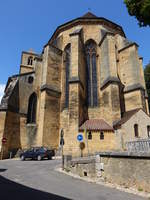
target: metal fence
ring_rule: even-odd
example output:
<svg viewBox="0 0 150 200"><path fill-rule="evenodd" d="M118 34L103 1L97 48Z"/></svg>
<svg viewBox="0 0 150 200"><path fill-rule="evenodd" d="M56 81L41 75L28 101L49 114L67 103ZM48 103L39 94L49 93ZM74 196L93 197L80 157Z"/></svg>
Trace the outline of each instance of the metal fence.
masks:
<svg viewBox="0 0 150 200"><path fill-rule="evenodd" d="M140 139L140 140L128 142L126 143L126 147L128 152L150 152L150 139Z"/></svg>

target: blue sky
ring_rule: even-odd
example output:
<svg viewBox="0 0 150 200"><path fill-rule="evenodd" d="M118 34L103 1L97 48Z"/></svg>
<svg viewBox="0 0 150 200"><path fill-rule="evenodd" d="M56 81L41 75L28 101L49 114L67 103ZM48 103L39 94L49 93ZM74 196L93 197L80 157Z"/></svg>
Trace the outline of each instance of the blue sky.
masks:
<svg viewBox="0 0 150 200"><path fill-rule="evenodd" d="M139 28L136 19L133 17L129 16L126 8L122 0L56 0L0 0L0 85L6 84L8 76L10 76L19 72L19 68L21 56L21 53L24 49L26 51L32 48L35 52L40 53L44 45L49 39L57 27L58 26L68 21L81 16L88 12L88 7L96 15L100 17L104 17L122 26L125 32L128 39L134 41L140 45L139 49L139 53L144 59L144 65L150 61L150 28ZM1 85L0 89L4 87ZM1 96L1 90L0 93Z"/></svg>

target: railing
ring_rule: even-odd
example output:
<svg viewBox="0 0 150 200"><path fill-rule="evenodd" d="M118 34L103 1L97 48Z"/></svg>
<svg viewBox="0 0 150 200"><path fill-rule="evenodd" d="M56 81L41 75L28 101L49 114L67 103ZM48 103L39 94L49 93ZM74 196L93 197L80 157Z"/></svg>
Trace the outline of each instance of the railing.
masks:
<svg viewBox="0 0 150 200"><path fill-rule="evenodd" d="M148 139L140 139L136 141L127 142L126 145L127 151L130 152L150 152L150 138Z"/></svg>

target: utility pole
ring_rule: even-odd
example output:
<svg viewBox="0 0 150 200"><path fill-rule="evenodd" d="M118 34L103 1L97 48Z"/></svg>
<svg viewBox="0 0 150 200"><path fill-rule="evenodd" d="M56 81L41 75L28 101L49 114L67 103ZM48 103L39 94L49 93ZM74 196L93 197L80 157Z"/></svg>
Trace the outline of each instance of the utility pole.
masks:
<svg viewBox="0 0 150 200"><path fill-rule="evenodd" d="M62 170L64 170L64 154L63 150L64 142L64 132L62 128L60 132L60 138L61 136L60 141L61 148L62 160Z"/></svg>
<svg viewBox="0 0 150 200"><path fill-rule="evenodd" d="M86 128L86 124L85 123L84 131L85 133L86 143L88 155L89 158L89 153L88 140L87 132Z"/></svg>

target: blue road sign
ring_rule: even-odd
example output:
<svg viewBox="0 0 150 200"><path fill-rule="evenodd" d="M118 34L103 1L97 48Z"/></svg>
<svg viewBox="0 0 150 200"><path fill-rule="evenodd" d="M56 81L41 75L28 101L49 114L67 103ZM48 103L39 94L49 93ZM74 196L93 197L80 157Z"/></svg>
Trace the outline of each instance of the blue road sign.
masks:
<svg viewBox="0 0 150 200"><path fill-rule="evenodd" d="M79 134L78 133L77 140L81 142L83 139L83 135Z"/></svg>

